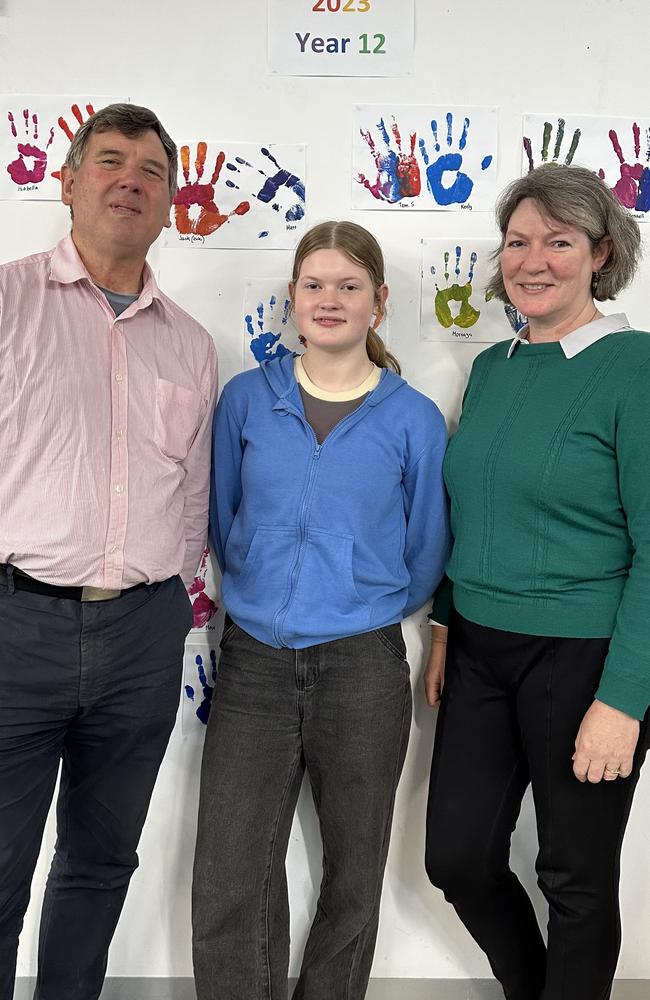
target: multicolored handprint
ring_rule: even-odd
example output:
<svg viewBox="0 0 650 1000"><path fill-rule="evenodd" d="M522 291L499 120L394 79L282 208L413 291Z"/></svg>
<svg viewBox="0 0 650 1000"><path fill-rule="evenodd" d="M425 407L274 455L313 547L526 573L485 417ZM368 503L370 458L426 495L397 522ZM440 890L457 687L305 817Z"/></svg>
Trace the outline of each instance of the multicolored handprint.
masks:
<svg viewBox="0 0 650 1000"><path fill-rule="evenodd" d="M85 120L81 111L77 103L72 103L70 111L78 125L71 128L67 120L63 116L59 116L58 120L58 124L61 130L67 138L70 143L73 140L77 127L83 124ZM88 118L95 113L95 109L91 103L87 103L85 107ZM61 174L60 169L52 172L51 176L60 181Z"/></svg>
<svg viewBox="0 0 650 1000"><path fill-rule="evenodd" d="M417 197L421 190L420 168L414 153L417 133L413 132L409 136L410 152L403 152L401 134L395 115L390 129L396 148L392 148L392 141L382 117L377 125L383 146L379 149L370 131L360 129L360 134L371 152L377 172L375 180L371 182L362 171L357 176L357 182L365 187L375 199L393 204L399 202L403 199Z"/></svg>
<svg viewBox="0 0 650 1000"><path fill-rule="evenodd" d="M620 177L611 189L623 206L642 212L650 212L650 126L645 129L643 145L643 163L642 161L641 128L636 121L632 125L632 143L634 156L627 159L624 154L616 129L610 129L608 135L615 154L619 162ZM603 179L606 172L601 168L598 173Z"/></svg>
<svg viewBox="0 0 650 1000"><path fill-rule="evenodd" d="M209 181L204 184L203 179L207 154L207 143L201 140L197 145L195 163L196 181L190 182L190 146L183 145L180 150L180 160L185 184L178 189L173 202L176 227L181 235L209 236L229 221L231 217L244 215L251 209L248 201L242 201L229 213L221 212L215 201L215 187L220 177L225 160L225 153L221 150L217 155L214 168Z"/></svg>
<svg viewBox="0 0 650 1000"><path fill-rule="evenodd" d="M472 284L474 276L474 270L478 257L477 252L471 251L469 259L469 265L466 282L460 284L462 249L458 244L455 248L455 262L453 273L456 280L449 284L450 274L450 252L446 250L443 256L444 268L441 274L433 264L430 271L435 280L436 294L434 304L435 314L440 325L446 329L456 326L462 329L468 329L476 323L480 316L480 310L475 308L470 302L473 292ZM455 303L460 306L452 314L451 303ZM441 288L437 281L441 282L444 275L445 285Z"/></svg>

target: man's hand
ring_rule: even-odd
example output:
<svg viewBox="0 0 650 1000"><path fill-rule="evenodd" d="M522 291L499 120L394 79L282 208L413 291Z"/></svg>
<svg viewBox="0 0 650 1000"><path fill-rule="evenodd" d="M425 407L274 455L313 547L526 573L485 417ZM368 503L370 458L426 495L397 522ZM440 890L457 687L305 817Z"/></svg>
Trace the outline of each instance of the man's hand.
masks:
<svg viewBox="0 0 650 1000"><path fill-rule="evenodd" d="M595 699L583 718L576 738L573 765L574 775L581 781L596 783L603 779L607 781L628 777L632 770L634 752L638 741L640 725L638 720Z"/></svg>
<svg viewBox="0 0 650 1000"><path fill-rule="evenodd" d="M432 634L430 655L424 671L424 683L427 702L432 708L439 705L444 682L445 665L446 655L447 628L439 625L434 625L431 629Z"/></svg>

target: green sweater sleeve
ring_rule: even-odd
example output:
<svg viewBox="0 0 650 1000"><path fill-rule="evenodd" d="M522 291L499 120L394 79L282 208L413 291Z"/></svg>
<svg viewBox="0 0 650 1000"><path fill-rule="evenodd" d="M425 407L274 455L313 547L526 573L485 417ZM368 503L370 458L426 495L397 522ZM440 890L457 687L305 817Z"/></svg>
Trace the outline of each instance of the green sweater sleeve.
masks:
<svg viewBox="0 0 650 1000"><path fill-rule="evenodd" d="M627 388L617 424L615 442L619 473L619 489L633 551L632 562L617 613L614 630L596 698L636 718L643 718L650 702L650 362L646 362L639 370L635 379Z"/></svg>

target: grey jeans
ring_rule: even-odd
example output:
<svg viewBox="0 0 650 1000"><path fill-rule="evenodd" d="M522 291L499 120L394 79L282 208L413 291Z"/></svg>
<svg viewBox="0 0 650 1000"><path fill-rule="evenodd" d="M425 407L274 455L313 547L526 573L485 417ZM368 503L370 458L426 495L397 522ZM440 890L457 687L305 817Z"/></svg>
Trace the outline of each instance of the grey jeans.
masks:
<svg viewBox="0 0 650 1000"><path fill-rule="evenodd" d="M323 878L315 917L307 943L293 1000L361 1000L365 996L376 939L381 891L396 791L408 743L411 715L411 691L403 638L399 624L303 649L275 649L259 642L227 619L221 644L221 660L204 750L193 895L194 965L198 1000L286 1000L289 954L289 921L285 859L293 816L304 770L308 772L323 839Z"/></svg>

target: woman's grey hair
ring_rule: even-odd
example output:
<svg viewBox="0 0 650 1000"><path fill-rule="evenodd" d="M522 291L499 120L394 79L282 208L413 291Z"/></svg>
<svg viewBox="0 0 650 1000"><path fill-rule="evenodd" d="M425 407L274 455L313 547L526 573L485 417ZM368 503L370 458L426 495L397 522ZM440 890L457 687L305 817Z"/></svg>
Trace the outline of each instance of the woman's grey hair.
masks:
<svg viewBox="0 0 650 1000"><path fill-rule="evenodd" d="M499 197L496 207L496 220L501 233L500 246L491 257L498 264L486 289L503 302L509 303L500 268L499 259L505 245L505 238L510 220L515 210L522 201L529 198L535 201L541 213L550 220L578 228L586 234L595 250L605 236L612 239L612 248L593 285L593 297L599 301L612 299L631 282L641 257L641 240L639 226L630 213L621 205L612 191L596 173L584 167L547 164L534 169L508 186Z"/></svg>
<svg viewBox="0 0 650 1000"><path fill-rule="evenodd" d="M153 130L158 136L164 148L168 161L170 194L172 199L176 193L177 187L178 153L176 145L153 112L145 107L126 103L116 103L102 108L85 121L78 129L67 152L65 164L74 171L78 170L84 158L91 132L101 133L114 130L128 138L136 137L148 130Z"/></svg>

